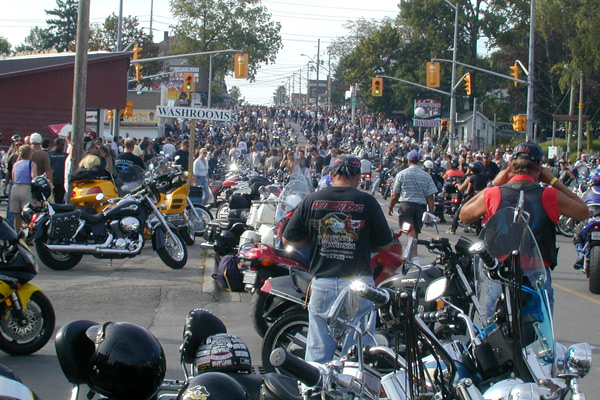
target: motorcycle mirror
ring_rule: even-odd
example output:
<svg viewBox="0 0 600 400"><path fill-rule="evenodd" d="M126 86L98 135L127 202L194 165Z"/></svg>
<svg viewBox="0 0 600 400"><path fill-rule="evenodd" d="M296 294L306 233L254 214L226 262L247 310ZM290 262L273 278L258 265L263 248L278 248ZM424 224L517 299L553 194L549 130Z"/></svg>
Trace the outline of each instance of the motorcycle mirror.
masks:
<svg viewBox="0 0 600 400"><path fill-rule="evenodd" d="M178 155L174 157L173 160L174 161L178 161L180 158L180 156Z"/></svg>
<svg viewBox="0 0 600 400"><path fill-rule="evenodd" d="M329 335L335 340L338 341L342 340L346 334L357 314L359 303L359 295L351 290L348 286L340 292L327 316L327 326Z"/></svg>
<svg viewBox="0 0 600 400"><path fill-rule="evenodd" d="M103 194L105 193L98 193L95 198L97 202L98 201L101 201L105 199L107 197Z"/></svg>
<svg viewBox="0 0 600 400"><path fill-rule="evenodd" d="M431 282L431 283L427 288L425 294L425 301L430 302L436 300L442 296L443 296L446 290L447 284L447 277L441 277Z"/></svg>
<svg viewBox="0 0 600 400"><path fill-rule="evenodd" d="M433 214L429 212L425 212L422 217L422 221L426 226L430 226L436 223L437 223L437 217Z"/></svg>

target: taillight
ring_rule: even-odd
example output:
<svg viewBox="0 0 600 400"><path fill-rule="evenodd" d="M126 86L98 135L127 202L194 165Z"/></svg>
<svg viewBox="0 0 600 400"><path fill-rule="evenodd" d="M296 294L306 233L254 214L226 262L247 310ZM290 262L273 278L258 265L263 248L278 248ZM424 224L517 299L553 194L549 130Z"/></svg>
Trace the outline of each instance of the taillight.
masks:
<svg viewBox="0 0 600 400"><path fill-rule="evenodd" d="M97 186L89 189L88 190L87 194L95 194L102 193L102 192L101 188Z"/></svg>
<svg viewBox="0 0 600 400"><path fill-rule="evenodd" d="M365 174L365 178L370 179L371 178L371 174Z"/></svg>
<svg viewBox="0 0 600 400"><path fill-rule="evenodd" d="M272 288L271 284L269 280L267 280L261 288L260 290L266 293L270 293Z"/></svg>
<svg viewBox="0 0 600 400"><path fill-rule="evenodd" d="M452 201L454 203L459 203L459 199L457 198L453 198Z"/></svg>

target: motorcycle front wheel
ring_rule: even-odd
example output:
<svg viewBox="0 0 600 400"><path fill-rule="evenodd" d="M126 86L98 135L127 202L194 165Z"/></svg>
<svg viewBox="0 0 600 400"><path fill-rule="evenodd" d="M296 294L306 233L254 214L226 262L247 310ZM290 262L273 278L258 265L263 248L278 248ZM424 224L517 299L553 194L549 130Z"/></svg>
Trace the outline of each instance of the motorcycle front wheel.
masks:
<svg viewBox="0 0 600 400"><path fill-rule="evenodd" d="M220 219L226 218L224 219L228 218L230 207L228 202L223 202L218 208L216 213L216 217L217 219L222 218Z"/></svg>
<svg viewBox="0 0 600 400"><path fill-rule="evenodd" d="M206 207L199 205L194 205L194 209L196 213L188 211L189 218L190 218L195 230L195 236L202 236L206 229L209 223L213 218L212 214ZM197 213L198 217L195 217Z"/></svg>
<svg viewBox="0 0 600 400"><path fill-rule="evenodd" d="M263 315L266 309L271 303L273 299L271 295L258 289L252 295L250 306L250 314L253 325L257 333L263 338L269 328L269 325Z"/></svg>
<svg viewBox="0 0 600 400"><path fill-rule="evenodd" d="M600 294L600 246L595 246L590 249L590 252L588 262L588 268L589 288L590 292L594 294Z"/></svg>
<svg viewBox="0 0 600 400"><path fill-rule="evenodd" d="M560 234L561 234L567 237L572 237L574 233L574 229L576 225L576 221L572 218L561 216L558 221L556 226Z"/></svg>
<svg viewBox="0 0 600 400"><path fill-rule="evenodd" d="M183 225L178 231L179 235L184 242L187 246L191 246L194 245L195 241L195 236L194 231L187 225Z"/></svg>
<svg viewBox="0 0 600 400"><path fill-rule="evenodd" d="M305 358L306 342L308 331L308 315L307 311L303 311L294 310L285 313L270 326L264 337L261 352L262 363L266 373L273 372L284 373L270 364L270 355L272 351L279 347L283 348L290 353L303 359Z"/></svg>
<svg viewBox="0 0 600 400"><path fill-rule="evenodd" d="M53 270L68 270L76 266L82 258L83 254L79 253L55 252L50 251L40 239L35 242L37 254L41 261L48 267Z"/></svg>
<svg viewBox="0 0 600 400"><path fill-rule="evenodd" d="M169 267L173 269L180 269L184 267L187 261L187 249L183 241L177 232L174 232L176 240L173 239L163 227L159 227L163 232L165 244L161 248L157 248L156 252L164 263ZM157 232L152 235L153 247L156 248Z"/></svg>
<svg viewBox="0 0 600 400"><path fill-rule="evenodd" d="M11 307L2 306L0 324L0 349L5 352L12 355L29 355L41 349L49 340L52 336L55 325L55 314L52 305L47 297L42 292L38 291L33 293L27 305L23 304L23 313L26 320L26 324L22 324L18 317L14 314Z"/></svg>

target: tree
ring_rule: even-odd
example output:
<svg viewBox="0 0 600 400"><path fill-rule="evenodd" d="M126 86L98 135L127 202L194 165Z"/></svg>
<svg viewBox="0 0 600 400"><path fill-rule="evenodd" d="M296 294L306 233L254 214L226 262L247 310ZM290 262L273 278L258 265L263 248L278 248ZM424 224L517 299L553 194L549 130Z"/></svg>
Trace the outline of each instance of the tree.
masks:
<svg viewBox="0 0 600 400"><path fill-rule="evenodd" d="M11 50L11 45L5 37L0 37L0 55L2 55L6 56L10 54Z"/></svg>
<svg viewBox="0 0 600 400"><path fill-rule="evenodd" d="M178 21L174 29L176 41L173 47L175 54L180 54L227 49L239 49L249 54L249 76L252 81L261 63L275 62L277 53L282 47L280 34L281 24L271 20L271 16L264 7L260 5L260 0L170 0L171 13ZM213 70L214 76L224 78L225 74L233 70L233 56L224 54L213 58ZM210 59L206 56L193 57L193 64L207 66Z"/></svg>
<svg viewBox="0 0 600 400"><path fill-rule="evenodd" d="M287 95L287 90L285 86L286 85L280 85L276 90L274 93L273 98L273 103L276 105L282 105L286 103Z"/></svg>
<svg viewBox="0 0 600 400"><path fill-rule="evenodd" d="M233 105L244 105L246 102L245 98L243 97L239 87L233 85L229 91L229 94L231 98Z"/></svg>
<svg viewBox="0 0 600 400"><path fill-rule="evenodd" d="M57 8L53 10L46 10L46 14L55 17L45 21L49 26L48 30L51 35L46 44L46 48L54 48L60 52L70 50L74 50L76 40L78 6L78 0L56 0L57 4Z"/></svg>
<svg viewBox="0 0 600 400"><path fill-rule="evenodd" d="M122 40L123 48L125 48L133 43L137 43L142 49L141 54L141 58L150 58L158 56L159 52L159 46L155 44L150 36L141 27L137 17L129 16L123 18L122 25ZM90 51L96 51L100 50L109 51L116 51L117 47L118 33L118 18L114 13L105 19L104 24L93 24L90 29ZM150 63L143 63L142 76L150 76L158 73L162 70L163 62L152 62ZM143 87L150 87L153 82L149 79L143 79L141 83ZM132 81L135 77L134 68L131 66L129 76ZM129 88L134 88L137 84L132 82Z"/></svg>
<svg viewBox="0 0 600 400"><path fill-rule="evenodd" d="M24 52L40 52L48 49L48 45L51 35L48 29L44 29L39 27L32 27L29 34L24 40L23 43L15 47L15 53Z"/></svg>

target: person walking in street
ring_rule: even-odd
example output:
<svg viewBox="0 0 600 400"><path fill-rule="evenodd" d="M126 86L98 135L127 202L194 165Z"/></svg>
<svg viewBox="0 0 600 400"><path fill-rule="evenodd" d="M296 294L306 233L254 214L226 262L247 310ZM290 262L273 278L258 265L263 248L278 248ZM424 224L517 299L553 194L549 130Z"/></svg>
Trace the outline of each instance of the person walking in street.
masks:
<svg viewBox="0 0 600 400"><path fill-rule="evenodd" d="M22 228L21 211L26 204L32 202L31 187L32 178L38 176L36 165L31 159L33 153L32 148L28 145L22 145L18 152L19 156L18 161L12 166L12 176L13 188L12 186L9 202L9 208L10 212L14 213L15 229L18 233Z"/></svg>
<svg viewBox="0 0 600 400"><path fill-rule="evenodd" d="M543 154L541 147L534 142L524 142L515 147L507 169L501 171L493 182L494 186L486 189L478 194L464 205L460 213L460 219L467 224L471 223L482 217L487 221L497 210L507 207L515 207L518 201L521 190L524 194L524 209L530 214L529 225L537 242L546 267L547 277L546 283L551 307L553 311L554 298L551 283L551 272L557 264L556 230L555 226L561 214L579 220L583 220L589 217L589 212L585 203L554 176L550 169L540 167ZM487 317L491 316L495 301L500 294L498 285L488 285L485 305ZM541 187L538 182L545 183L548 187Z"/></svg>
<svg viewBox="0 0 600 400"><path fill-rule="evenodd" d="M310 195L300 204L287 225L282 236L283 244L301 248L310 247L310 272L313 276L310 288L309 313L309 325L307 338L306 361L324 363L332 360L338 343L328 335L326 317L340 291L357 278L373 286L373 272L370 266L370 255L372 251L388 251L391 246L392 237L383 212L374 197L367 193L356 189L360 180L360 159L343 154L334 163L330 176L333 181L332 185ZM373 309L373 303L361 298L357 318L361 318ZM353 343L353 334L349 334L345 341L343 349L343 355Z"/></svg>
<svg viewBox="0 0 600 400"><path fill-rule="evenodd" d="M135 148L135 140L132 138L127 138L124 142L124 152L120 154L116 157L115 164L115 169L117 173L125 169L133 166L137 166L143 170L145 170L145 165L140 157L134 154L133 152Z"/></svg>
<svg viewBox="0 0 600 400"><path fill-rule="evenodd" d="M407 158L409 167L399 172L396 176L394 182L393 193L390 200L388 214L392 216L394 206L398 201L400 204L398 209L399 219L399 226L402 226L404 222L408 222L414 228L406 235L417 240L423 224L422 217L425 211L434 212L434 196L438 191L433 180L430 175L419 166L420 155L417 150L413 150L408 153ZM418 264L419 262L417 250L417 246L414 246L413 261Z"/></svg>
<svg viewBox="0 0 600 400"><path fill-rule="evenodd" d="M47 179L52 183L53 183L51 166L50 162L50 158L47 152L43 149L41 145L43 140L42 135L36 132L30 136L30 140L32 149L32 153L31 160L35 163L37 167L38 175L46 174Z"/></svg>
<svg viewBox="0 0 600 400"><path fill-rule="evenodd" d="M54 148L48 151L51 166L54 198L56 203L61 204L65 203L65 191L64 187L65 169L65 161L68 154L64 151L65 145L65 140L62 138L56 138L54 141Z"/></svg>
<svg viewBox="0 0 600 400"><path fill-rule="evenodd" d="M207 158L208 152L206 148L203 148L198 151L197 156L194 162L193 167L193 172L196 179L197 185L203 187L203 205L207 205L210 194L210 188L208 182L208 176L209 166Z"/></svg>

